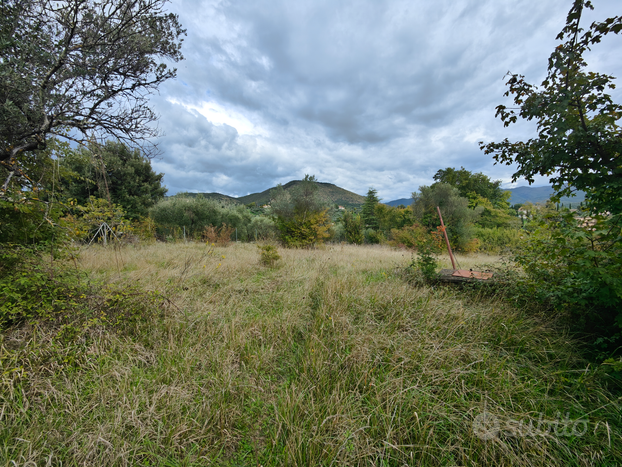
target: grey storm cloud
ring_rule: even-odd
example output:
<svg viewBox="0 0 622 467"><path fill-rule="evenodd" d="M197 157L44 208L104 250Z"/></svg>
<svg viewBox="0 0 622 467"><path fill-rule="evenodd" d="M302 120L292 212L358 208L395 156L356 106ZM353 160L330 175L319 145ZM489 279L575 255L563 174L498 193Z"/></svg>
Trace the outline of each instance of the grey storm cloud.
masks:
<svg viewBox="0 0 622 467"><path fill-rule="evenodd" d="M525 74L530 82L539 83L546 73L547 58L556 45L555 37L564 23L571 1L494 0L382 1L175 0L169 5L189 32L182 48L186 60L178 64L178 78L162 86L152 105L160 116L162 158L153 162L155 169L164 172L169 191L215 191L240 196L309 174L362 194L373 185L385 200L407 196L423 184L429 184L438 168L463 166L509 183L513 168L493 165L493 161L479 150L477 141L528 136L533 129L528 123L507 130L494 118L495 106L504 102L504 75L509 71ZM607 67L604 71L616 75L621 65L609 56L618 43L610 41L596 46L592 62ZM584 23L616 14L617 0L594 0L596 9Z"/></svg>

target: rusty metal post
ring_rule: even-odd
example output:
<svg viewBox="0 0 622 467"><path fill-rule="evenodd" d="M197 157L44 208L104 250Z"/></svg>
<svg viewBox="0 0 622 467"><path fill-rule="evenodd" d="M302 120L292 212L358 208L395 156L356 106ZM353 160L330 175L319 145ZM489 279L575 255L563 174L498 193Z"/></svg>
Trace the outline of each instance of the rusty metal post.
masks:
<svg viewBox="0 0 622 467"><path fill-rule="evenodd" d="M449 254L452 264L454 270L457 270L456 266L452 251L450 245L442 217L440 210L440 209L437 205L437 211L440 219L441 225L445 239Z"/></svg>

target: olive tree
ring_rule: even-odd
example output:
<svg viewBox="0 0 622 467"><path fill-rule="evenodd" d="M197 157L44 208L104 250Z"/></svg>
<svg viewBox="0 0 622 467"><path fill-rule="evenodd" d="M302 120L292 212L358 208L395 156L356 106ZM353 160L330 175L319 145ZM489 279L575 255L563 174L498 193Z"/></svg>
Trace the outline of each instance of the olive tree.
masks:
<svg viewBox="0 0 622 467"><path fill-rule="evenodd" d="M27 169L29 161L35 158L35 151L45 149L50 137L61 137L84 143L88 138L112 137L122 142L137 145L156 135L156 130L150 125L157 117L148 105L148 96L177 73L164 62L176 62L183 58L180 51L183 31L176 15L165 11L165 0L4 0L0 4L0 157L4 179L1 192L6 192L12 176L28 177Z"/></svg>

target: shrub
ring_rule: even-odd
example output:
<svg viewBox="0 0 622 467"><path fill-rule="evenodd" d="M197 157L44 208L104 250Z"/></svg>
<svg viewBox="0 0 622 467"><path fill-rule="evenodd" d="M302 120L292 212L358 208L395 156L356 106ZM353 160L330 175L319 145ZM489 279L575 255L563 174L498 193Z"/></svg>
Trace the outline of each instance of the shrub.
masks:
<svg viewBox="0 0 622 467"><path fill-rule="evenodd" d="M281 233L281 240L285 246L297 248L304 248L313 246L322 242L329 237L330 220L327 215L327 211L325 210L320 212L310 213L304 216L296 216L290 220L278 218L276 223Z"/></svg>
<svg viewBox="0 0 622 467"><path fill-rule="evenodd" d="M342 217L341 222L344 233L344 238L346 242L361 245L364 239L363 229L364 225L363 220L359 214L355 214L348 210L345 210Z"/></svg>
<svg viewBox="0 0 622 467"><path fill-rule="evenodd" d="M406 269L407 274L414 283L434 283L438 280L438 275L437 271L438 267L438 263L434 252L430 245L424 243L419 245L417 257L413 259Z"/></svg>
<svg viewBox="0 0 622 467"><path fill-rule="evenodd" d="M327 202L318 193L317 181L314 176L305 175L304 179L293 188L286 192L280 184L272 193L271 210L283 244L289 247L309 247L322 243L330 236L329 232L331 224L328 214Z"/></svg>
<svg viewBox="0 0 622 467"><path fill-rule="evenodd" d="M181 194L160 202L150 210L150 214L158 226L158 233L160 237L177 237L185 230L187 236L193 238L200 238L207 226L220 226L225 224L233 228L232 232L237 228L239 239L248 239L248 225L251 221L250 211L244 206L230 204L210 199L206 199L201 196L191 197Z"/></svg>
<svg viewBox="0 0 622 467"><path fill-rule="evenodd" d="M594 216L589 224L574 217L571 212L551 214L541 219L536 230L527 236L515 258L526 274L523 283L525 294L532 300L536 300L550 309L569 313L574 330L593 335L598 343L607 347L607 343L613 344L621 340L620 329L622 325L622 267L621 216L610 218L603 216Z"/></svg>
<svg viewBox="0 0 622 467"><path fill-rule="evenodd" d="M417 260L415 262L416 267L419 269L426 280L431 281L435 280L438 276L437 271L436 272L438 266L436 258L431 248L423 246L419 249L418 254Z"/></svg>
<svg viewBox="0 0 622 467"><path fill-rule="evenodd" d="M146 217L132 222L131 229L132 233L138 237L142 241L154 241L156 237L156 225L154 220L150 217Z"/></svg>
<svg viewBox="0 0 622 467"><path fill-rule="evenodd" d="M206 226L203 232L202 237L202 241L212 244L216 244L224 247L228 246L231 241L231 236L235 230L235 228L224 224L219 228L212 226Z"/></svg>
<svg viewBox="0 0 622 467"><path fill-rule="evenodd" d="M252 219L247 228L248 236L256 241L268 241L276 239L278 231L274 222L271 218L261 215L260 215L252 218Z"/></svg>
<svg viewBox="0 0 622 467"><path fill-rule="evenodd" d="M365 230L364 235L365 239L365 243L370 244L380 244L385 242L386 240L382 232L372 229L371 230L370 228Z"/></svg>
<svg viewBox="0 0 622 467"><path fill-rule="evenodd" d="M123 235L131 234L132 230L129 222L125 217L125 213L121 207L111 203L104 199L90 197L88 203L84 206L77 205L72 207L76 215L69 214L62 219L62 225L67 228L70 238L77 241L84 242L90 242L97 238L97 241L107 243L108 240L117 240Z"/></svg>
<svg viewBox="0 0 622 467"><path fill-rule="evenodd" d="M412 224L414 225L404 227L400 229L391 229L391 235L392 239L389 243L393 246L401 247L405 247L409 249L417 249L418 246L424 244L430 244L432 241L432 237L426 228L419 224Z"/></svg>
<svg viewBox="0 0 622 467"><path fill-rule="evenodd" d="M496 227L490 228L479 227L475 226L474 231L475 237L480 241L479 250L491 253L498 253L509 250L513 250L520 242L521 238L524 234L524 231L512 228L500 228Z"/></svg>
<svg viewBox="0 0 622 467"><path fill-rule="evenodd" d="M421 224L433 231L441 224L436 208L440 207L451 245L454 250L464 250L465 246L473 237L473 223L479 215L479 211L468 208L469 200L460 196L459 189L445 183L436 183L430 187L424 186L420 187L419 193L413 193L413 203L412 208L414 218Z"/></svg>
<svg viewBox="0 0 622 467"><path fill-rule="evenodd" d="M462 252L467 253L475 253L479 251L481 243L479 239L477 238L473 238L464 244L463 249L462 247Z"/></svg>
<svg viewBox="0 0 622 467"><path fill-rule="evenodd" d="M25 191L7 190L6 194L0 198L0 238L2 242L26 245L52 241L64 240L66 237L63 232L55 227L62 213L62 203L56 202L43 191Z"/></svg>
<svg viewBox="0 0 622 467"><path fill-rule="evenodd" d="M58 261L51 261L44 257L41 249L19 247L15 245L3 244L0 248L0 330L25 324L45 324L68 329L74 329L78 334L92 326L104 326L114 328L123 333L133 332L140 323L147 322L163 310L163 298L156 292L143 292L136 288L93 284L80 272Z"/></svg>
<svg viewBox="0 0 622 467"><path fill-rule="evenodd" d="M258 245L258 249L260 250L260 260L261 264L266 265L264 266L274 267L277 261L281 259L281 257L278 252L275 246L271 245Z"/></svg>
<svg viewBox="0 0 622 467"><path fill-rule="evenodd" d="M346 235L344 226L340 223L333 223L329 231L330 235L331 242L339 243L346 242Z"/></svg>

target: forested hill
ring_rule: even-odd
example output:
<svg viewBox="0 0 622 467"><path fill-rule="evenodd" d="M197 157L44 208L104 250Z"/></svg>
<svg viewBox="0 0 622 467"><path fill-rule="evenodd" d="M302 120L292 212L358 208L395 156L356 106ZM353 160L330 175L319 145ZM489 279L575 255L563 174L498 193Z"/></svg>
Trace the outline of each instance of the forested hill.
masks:
<svg viewBox="0 0 622 467"><path fill-rule="evenodd" d="M365 197L339 187L330 183L318 182L318 189L320 196L327 200L330 204L335 204L350 208L360 207L365 202ZM270 192L277 187L273 187L264 191L236 198L226 195L218 193L200 193L204 197L229 201L246 205L254 203L258 206L268 204L271 198ZM300 180L294 180L283 185L284 190L288 191L300 183ZM187 193L188 196L197 196L199 193Z"/></svg>

